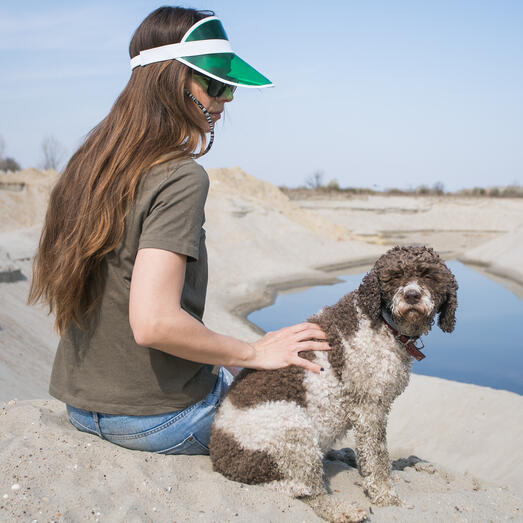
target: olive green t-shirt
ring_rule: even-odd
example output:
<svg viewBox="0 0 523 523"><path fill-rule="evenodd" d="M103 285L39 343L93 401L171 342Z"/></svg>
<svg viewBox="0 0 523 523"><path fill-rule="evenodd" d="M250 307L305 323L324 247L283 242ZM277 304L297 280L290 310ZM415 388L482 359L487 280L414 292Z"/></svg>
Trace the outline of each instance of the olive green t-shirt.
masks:
<svg viewBox="0 0 523 523"><path fill-rule="evenodd" d="M191 159L167 162L154 167L144 175L127 218L123 237L117 248L107 255L104 261L105 286L101 298L94 309L82 322L82 330L72 322L60 340L54 362L49 391L51 395L75 407L107 414L150 415L183 409L205 397L211 390L216 379L211 366L182 359L158 350L141 346L135 342L129 322L129 294L132 271L137 252L141 248L155 248L187 255L185 280L181 300L182 308L201 322L203 315L207 283L207 257L205 245L204 210L209 184L208 177L204 169Z"/></svg>

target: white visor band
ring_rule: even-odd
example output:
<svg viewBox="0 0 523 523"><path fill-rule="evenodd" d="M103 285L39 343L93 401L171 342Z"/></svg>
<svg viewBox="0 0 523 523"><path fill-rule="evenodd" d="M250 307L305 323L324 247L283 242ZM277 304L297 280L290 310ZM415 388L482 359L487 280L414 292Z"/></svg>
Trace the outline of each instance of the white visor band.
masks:
<svg viewBox="0 0 523 523"><path fill-rule="evenodd" d="M133 69L138 66L144 66L148 64L168 60L185 57L221 53L234 53L228 40L218 39L211 39L207 40L197 40L193 41L176 43L140 51L140 54L131 59L131 68Z"/></svg>

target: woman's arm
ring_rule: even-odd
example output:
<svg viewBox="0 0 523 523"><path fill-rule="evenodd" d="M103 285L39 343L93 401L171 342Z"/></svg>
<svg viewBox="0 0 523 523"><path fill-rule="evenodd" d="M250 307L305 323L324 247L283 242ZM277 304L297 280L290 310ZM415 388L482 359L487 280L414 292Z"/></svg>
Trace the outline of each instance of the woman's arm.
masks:
<svg viewBox="0 0 523 523"><path fill-rule="evenodd" d="M131 328L136 341L140 345L154 348L182 358L203 363L231 366L238 366L259 369L275 369L291 365L297 365L316 372L320 371L319 365L298 356L298 351L311 350L329 350L329 345L325 342L311 341L311 339L325 339L325 335L318 325L311 323L303 323L271 332L252 344L211 331L181 308L180 302L185 276L186 256L159 249L145 248L138 251L133 271L130 292L129 315Z"/></svg>

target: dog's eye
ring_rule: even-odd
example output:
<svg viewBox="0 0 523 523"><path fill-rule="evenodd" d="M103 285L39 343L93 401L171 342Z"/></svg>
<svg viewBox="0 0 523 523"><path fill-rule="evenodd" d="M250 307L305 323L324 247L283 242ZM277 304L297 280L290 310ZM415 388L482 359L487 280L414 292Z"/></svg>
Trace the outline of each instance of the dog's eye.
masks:
<svg viewBox="0 0 523 523"><path fill-rule="evenodd" d="M402 273L398 271L389 271L382 276L382 279L387 282L392 281L398 280L402 277Z"/></svg>
<svg viewBox="0 0 523 523"><path fill-rule="evenodd" d="M440 279L438 273L430 269L425 269L421 271L420 275L423 279L430 280L436 282Z"/></svg>

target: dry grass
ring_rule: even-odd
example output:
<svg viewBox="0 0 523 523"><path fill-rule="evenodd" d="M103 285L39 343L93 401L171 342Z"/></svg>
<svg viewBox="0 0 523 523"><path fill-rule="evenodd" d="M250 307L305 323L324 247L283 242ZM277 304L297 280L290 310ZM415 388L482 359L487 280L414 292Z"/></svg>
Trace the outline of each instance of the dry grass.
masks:
<svg viewBox="0 0 523 523"><path fill-rule="evenodd" d="M431 187L423 185L410 189L389 188L381 191L374 190L369 188L353 187L341 187L336 183L331 182L328 184L312 188L303 186L292 188L284 186L279 186L280 190L292 200L307 199L346 199L354 196L369 195L392 196L430 196L463 197L506 198L523 198L523 187L518 185L513 185L502 187L478 187L467 189L463 189L453 192L445 191L443 185L439 183L435 184Z"/></svg>

